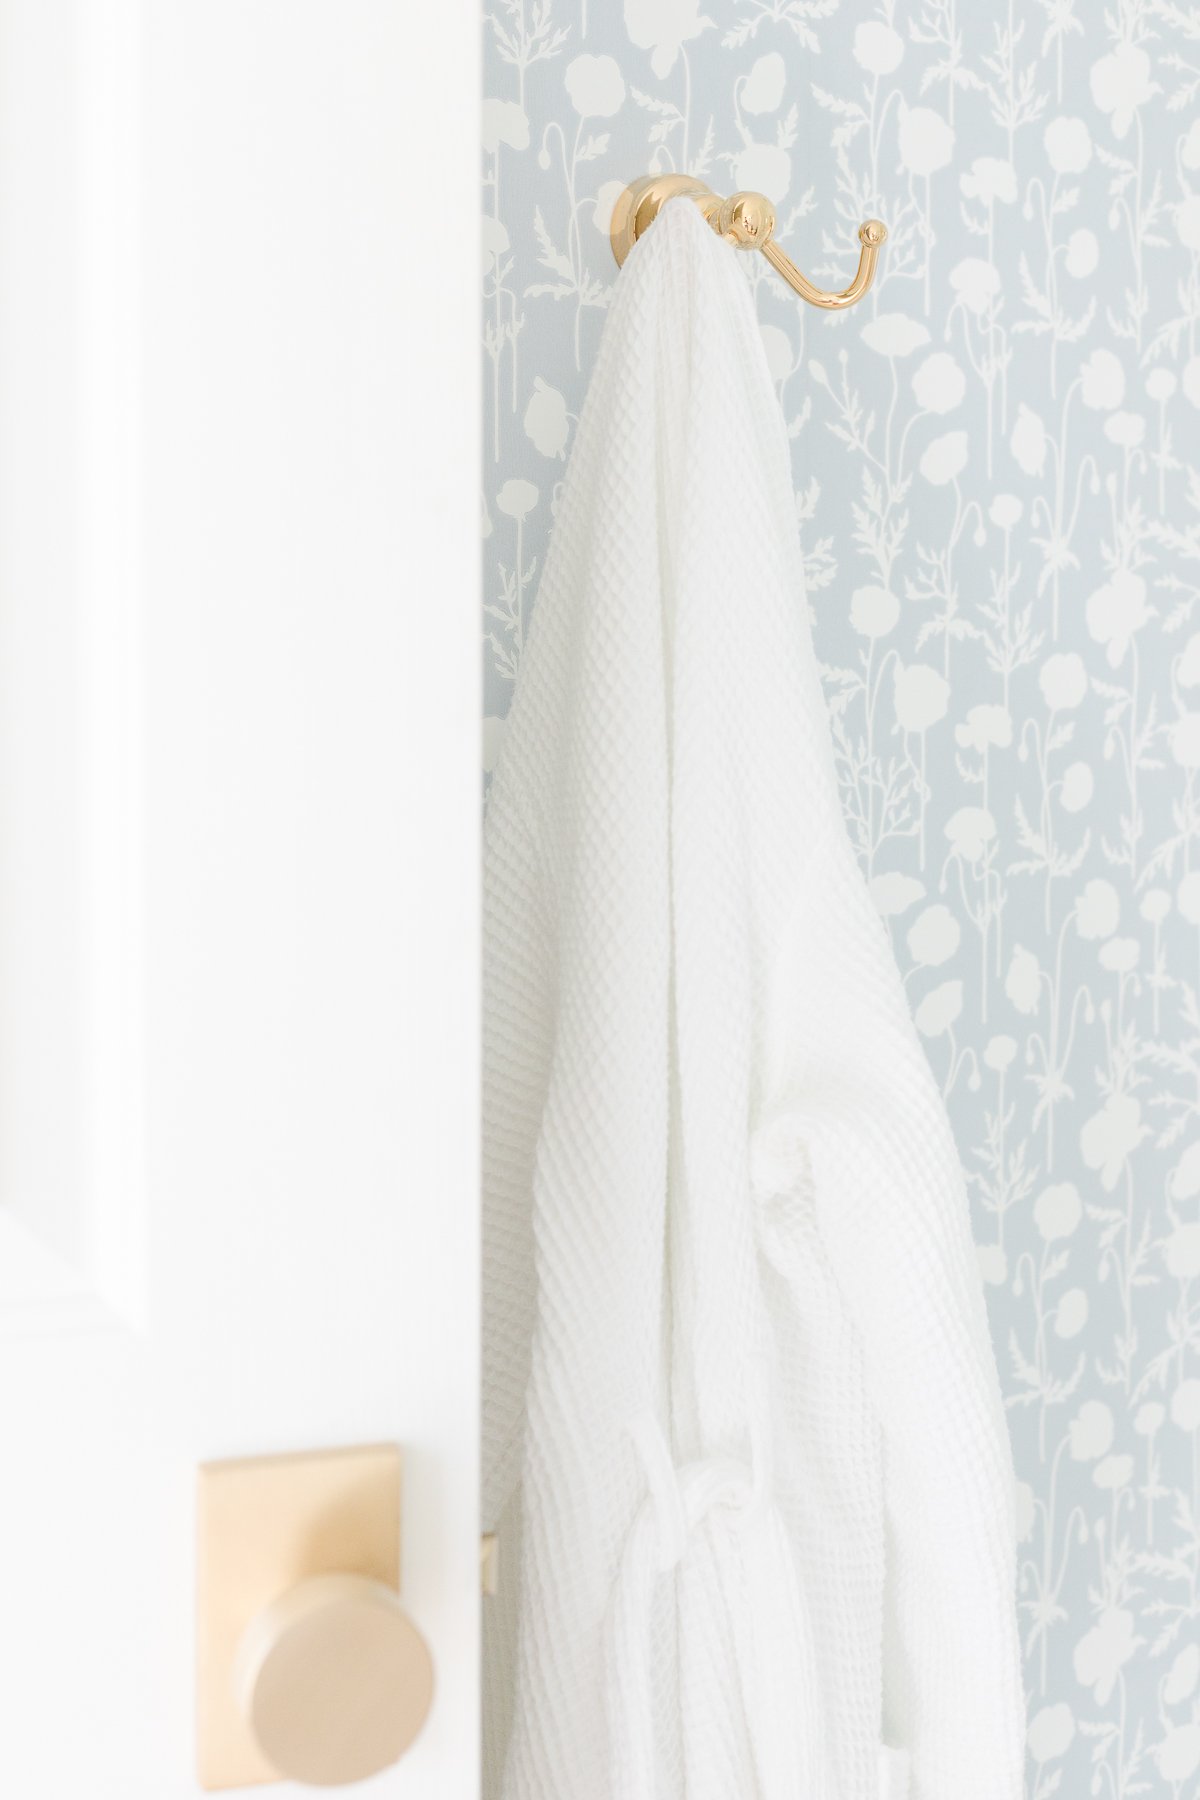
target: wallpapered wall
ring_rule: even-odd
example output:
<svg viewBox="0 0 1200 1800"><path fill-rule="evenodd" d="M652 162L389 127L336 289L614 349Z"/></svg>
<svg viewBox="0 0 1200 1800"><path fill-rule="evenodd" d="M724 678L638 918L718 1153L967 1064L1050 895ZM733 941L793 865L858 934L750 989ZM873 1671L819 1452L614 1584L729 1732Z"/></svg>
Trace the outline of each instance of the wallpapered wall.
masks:
<svg viewBox="0 0 1200 1800"><path fill-rule="evenodd" d="M841 286L855 265L857 222L876 212L892 229L874 297L842 318L805 309L757 258L744 258L793 447L796 502L850 828L886 919L932 1066L944 1088L965 1167L1020 1477L1020 1591L1029 1701L1030 1796L1200 1796L1200 234L1200 11L1155 0L623 0L486 0L484 310L487 755L494 754L536 591L548 530L615 274L606 233L614 193L647 169L688 169L722 191L758 187L778 203L780 239L813 277Z"/></svg>

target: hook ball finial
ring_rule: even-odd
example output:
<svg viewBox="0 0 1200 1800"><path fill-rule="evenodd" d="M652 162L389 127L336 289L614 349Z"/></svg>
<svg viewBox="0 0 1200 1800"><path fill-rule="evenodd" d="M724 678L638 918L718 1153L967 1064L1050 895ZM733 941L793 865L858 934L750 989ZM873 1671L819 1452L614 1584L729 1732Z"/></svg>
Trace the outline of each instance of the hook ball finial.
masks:
<svg viewBox="0 0 1200 1800"><path fill-rule="evenodd" d="M722 203L719 210L717 225L720 235L732 241L738 248L749 249L760 248L770 237L775 228L776 218L773 206L763 194L753 191L737 192Z"/></svg>
<svg viewBox="0 0 1200 1800"><path fill-rule="evenodd" d="M860 241L865 247L878 248L886 241L888 235L886 226L880 221L876 219L871 219L866 221L860 226L858 235Z"/></svg>

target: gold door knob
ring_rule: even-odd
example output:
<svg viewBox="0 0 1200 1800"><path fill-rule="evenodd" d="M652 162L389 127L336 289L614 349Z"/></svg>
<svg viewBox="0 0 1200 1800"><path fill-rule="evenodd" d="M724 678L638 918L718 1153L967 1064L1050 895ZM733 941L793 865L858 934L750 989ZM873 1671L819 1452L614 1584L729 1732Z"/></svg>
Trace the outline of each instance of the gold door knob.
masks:
<svg viewBox="0 0 1200 1800"><path fill-rule="evenodd" d="M234 1689L240 1709L263 1755L281 1776L314 1786L337 1786L371 1776L398 1760L416 1737L428 1714L433 1692L432 1658L423 1637L402 1609L395 1591L363 1575L329 1574L303 1580L257 1614L243 1633L234 1665Z"/></svg>

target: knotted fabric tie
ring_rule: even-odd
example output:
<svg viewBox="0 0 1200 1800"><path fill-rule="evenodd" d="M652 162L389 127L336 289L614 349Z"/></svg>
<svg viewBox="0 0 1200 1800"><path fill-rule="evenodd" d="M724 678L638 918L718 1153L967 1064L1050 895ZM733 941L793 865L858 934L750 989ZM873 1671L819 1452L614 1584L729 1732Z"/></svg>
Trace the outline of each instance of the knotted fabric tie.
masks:
<svg viewBox="0 0 1200 1800"><path fill-rule="evenodd" d="M614 1800L658 1800L653 1710L652 1615L657 1580L678 1568L699 1533L707 1527L715 1556L741 1559L749 1618L729 1620L728 1641L736 1648L741 1691L713 1693L712 1703L742 1709L753 1756L752 1777L761 1800L803 1800L821 1764L813 1734L819 1727L815 1655L786 1528L771 1493L765 1406L752 1419L750 1463L720 1454L675 1466L660 1423L647 1411L631 1420L628 1428L644 1470L647 1488L625 1541L608 1612L606 1645L612 1713ZM728 1595L740 1592L737 1568L721 1586Z"/></svg>

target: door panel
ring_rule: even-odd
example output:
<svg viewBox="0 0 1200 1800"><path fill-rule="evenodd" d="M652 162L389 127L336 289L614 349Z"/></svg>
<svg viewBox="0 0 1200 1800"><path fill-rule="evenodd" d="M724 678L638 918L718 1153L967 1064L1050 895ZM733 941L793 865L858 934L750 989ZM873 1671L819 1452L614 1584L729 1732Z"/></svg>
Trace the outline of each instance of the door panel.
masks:
<svg viewBox="0 0 1200 1800"><path fill-rule="evenodd" d="M0 261L25 272L0 321L6 401L0 435L0 613L6 685L0 817L0 1067L6 1135L0 1177L0 1788L33 1800L176 1800L192 1795L193 1493L202 1459L388 1440L405 1447L403 1602L432 1646L438 1686L431 1721L403 1762L359 1791L461 1800L477 1792L476 690L473 328L476 18L456 5L422 17L419 56L408 10L385 1L58 5L2 0L5 98L44 86L54 103L5 108ZM417 178L438 144L437 209L459 225L433 243Z"/></svg>

